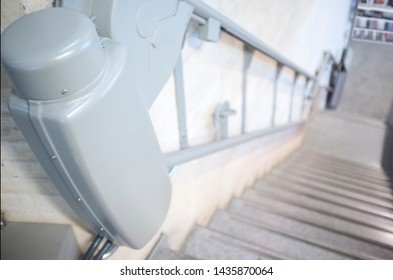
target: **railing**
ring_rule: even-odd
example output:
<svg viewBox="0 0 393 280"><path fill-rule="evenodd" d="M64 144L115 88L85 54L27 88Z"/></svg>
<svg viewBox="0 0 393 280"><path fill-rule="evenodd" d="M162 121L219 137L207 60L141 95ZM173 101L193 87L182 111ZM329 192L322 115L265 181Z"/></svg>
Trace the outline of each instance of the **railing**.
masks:
<svg viewBox="0 0 393 280"><path fill-rule="evenodd" d="M182 57L180 56L174 71L179 137L180 150L165 154L166 160L170 176L175 171L178 164L193 160L242 143L285 130L296 127L304 123L304 119L293 123L292 117L293 105L296 83L301 75L306 79L303 95L302 108L303 113L306 101L314 98L318 91L320 75L324 71L318 71L318 77L316 77L281 55L272 49L253 35L214 9L199 0L183 0L194 7L192 19L196 21L203 26L210 24L231 35L244 43L244 56L245 58L243 70L242 109L241 115L242 121L241 132L241 136L221 139L218 141L194 147L189 147L187 130L184 86L183 82ZM246 133L246 121L247 109L246 105L247 97L247 74L254 51L258 51L274 60L276 65L273 93L271 124L269 128L250 133ZM295 75L291 87L291 94L290 98L288 124L277 126L275 121L277 102L278 80L283 67L291 69ZM322 64L331 63L330 58L324 58ZM311 87L310 94L307 96L307 89L311 82ZM320 69L324 69L323 64ZM325 54L325 57L330 55Z"/></svg>

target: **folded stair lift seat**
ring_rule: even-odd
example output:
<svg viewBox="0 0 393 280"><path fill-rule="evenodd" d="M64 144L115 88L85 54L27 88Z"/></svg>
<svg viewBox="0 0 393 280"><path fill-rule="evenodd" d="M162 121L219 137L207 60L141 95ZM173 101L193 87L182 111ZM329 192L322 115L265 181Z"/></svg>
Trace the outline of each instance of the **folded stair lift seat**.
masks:
<svg viewBox="0 0 393 280"><path fill-rule="evenodd" d="M38 160L59 192L92 232L108 239L117 245L141 248L146 245L159 230L167 214L171 197L171 188L167 168L148 114L148 107L143 90L143 80L134 76L138 54L131 52L129 47L121 42L121 37L117 41L99 36L95 26L86 14L68 8L49 8L26 15L13 22L1 35L1 56L2 62L15 88L8 101L9 110ZM181 13L176 13L182 22L189 20L191 10L186 6ZM119 9L128 1L109 1ZM179 45L168 51L180 52L181 39ZM113 16L113 9L107 11L109 17ZM161 75L170 76L171 70ZM186 27L184 23L183 34L177 35L182 37Z"/></svg>

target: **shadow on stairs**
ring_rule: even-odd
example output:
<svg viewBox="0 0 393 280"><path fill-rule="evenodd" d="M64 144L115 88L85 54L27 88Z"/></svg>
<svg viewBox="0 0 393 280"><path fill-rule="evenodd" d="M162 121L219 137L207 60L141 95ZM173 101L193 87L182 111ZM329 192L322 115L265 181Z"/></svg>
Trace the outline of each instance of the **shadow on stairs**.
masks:
<svg viewBox="0 0 393 280"><path fill-rule="evenodd" d="M165 236L162 237L148 259L332 259L393 259L393 184L383 169L376 168L303 149L294 155L244 193L241 197L234 198L226 210L218 210L207 228L196 226L179 252L172 252L166 244Z"/></svg>

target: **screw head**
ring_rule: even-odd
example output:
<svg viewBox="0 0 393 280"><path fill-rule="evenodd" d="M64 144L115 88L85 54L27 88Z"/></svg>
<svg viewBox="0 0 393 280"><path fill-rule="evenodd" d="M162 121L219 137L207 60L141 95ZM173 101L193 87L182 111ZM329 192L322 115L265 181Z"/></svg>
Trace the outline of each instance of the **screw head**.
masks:
<svg viewBox="0 0 393 280"><path fill-rule="evenodd" d="M63 95L67 95L68 94L68 90L64 89L62 90L61 91L62 96Z"/></svg>

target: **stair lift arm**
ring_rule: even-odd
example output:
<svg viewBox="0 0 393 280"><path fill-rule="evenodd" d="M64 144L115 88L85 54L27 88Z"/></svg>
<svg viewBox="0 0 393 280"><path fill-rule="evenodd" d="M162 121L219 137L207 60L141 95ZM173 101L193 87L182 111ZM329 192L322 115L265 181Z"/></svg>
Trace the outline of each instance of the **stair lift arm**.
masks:
<svg viewBox="0 0 393 280"><path fill-rule="evenodd" d="M89 17L94 18L94 23L100 36L107 37L126 46L132 59L132 76L140 89L147 107L150 107L171 75L181 50L185 32L192 14L193 8L190 4L177 0L66 0L62 0L62 6L78 10L85 13Z"/></svg>

